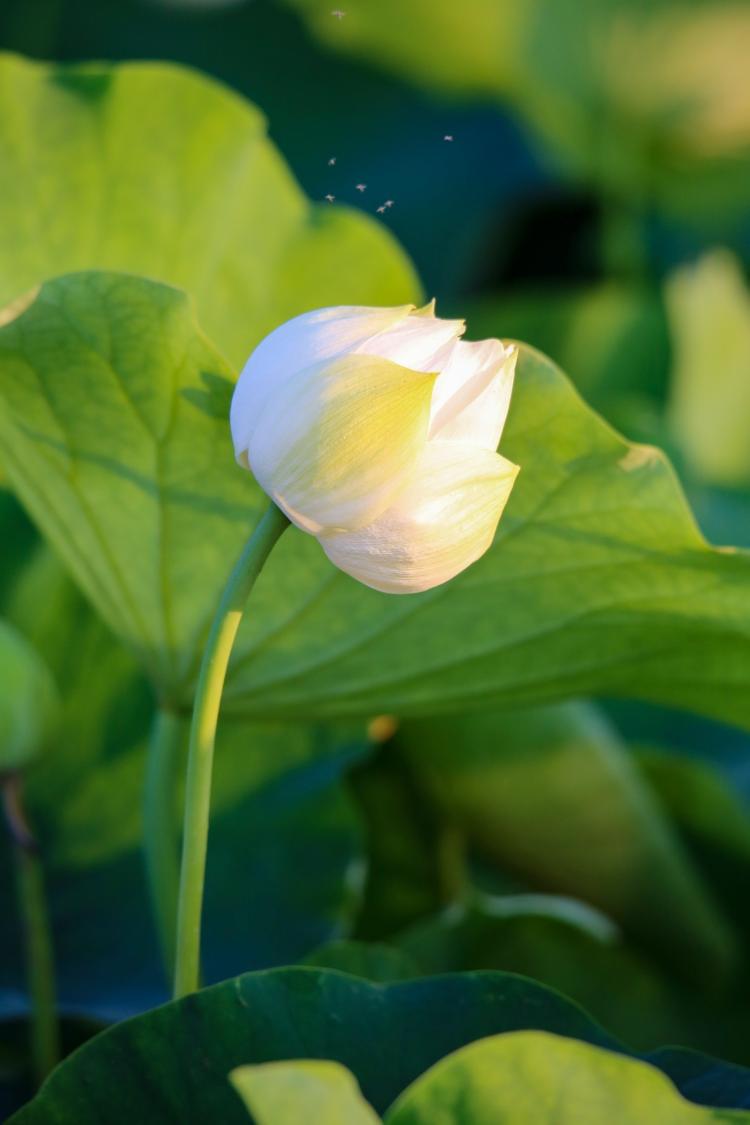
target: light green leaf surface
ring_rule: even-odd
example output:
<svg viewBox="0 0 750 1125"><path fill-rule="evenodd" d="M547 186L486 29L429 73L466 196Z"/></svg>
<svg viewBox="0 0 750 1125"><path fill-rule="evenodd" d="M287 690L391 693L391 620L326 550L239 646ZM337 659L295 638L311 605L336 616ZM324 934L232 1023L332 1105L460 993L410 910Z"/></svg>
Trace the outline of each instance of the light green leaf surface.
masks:
<svg viewBox="0 0 750 1125"><path fill-rule="evenodd" d="M750 1121L750 1113L698 1107L685 1100L666 1077L654 1067L588 1044L536 1031L525 1031L492 1037L469 1045L439 1063L407 1090L384 1118L388 1125L527 1125L661 1125L699 1125L717 1121Z"/></svg>
<svg viewBox="0 0 750 1125"><path fill-rule="evenodd" d="M260 339L285 319L312 308L343 303L397 305L419 297L419 287L408 260L384 227L360 212L307 201L267 134L262 113L223 85L187 69L163 63L51 65L0 56L0 163L4 188L0 194L0 308L47 278L73 270L103 268L138 273L183 287L195 298L202 324L232 363L240 365Z"/></svg>
<svg viewBox="0 0 750 1125"><path fill-rule="evenodd" d="M114 631L137 653L163 694L184 681L204 639L216 594L251 523L256 496L248 497L241 472L226 461L226 427L201 408L201 394L231 377L231 369L197 330L188 300L170 288L117 275L81 274L43 288L24 315L0 329L1 377L6 407L0 418L0 453L24 502ZM32 446L39 456L27 460Z"/></svg>
<svg viewBox="0 0 750 1125"><path fill-rule="evenodd" d="M629 934L659 952L671 967L726 965L733 951L731 934L649 786L637 770L615 729L592 704L571 703L528 711L491 712L404 722L396 736L420 782L447 818L459 826L477 853L503 871L540 890L570 895L594 905L619 922Z"/></svg>
<svg viewBox="0 0 750 1125"><path fill-rule="evenodd" d="M361 1095L355 1078L345 1067L335 1062L324 1060L300 1060L285 1062L275 1062L237 1068L230 1073L230 1080L258 1125L299 1125L303 1121L316 1125L373 1125L381 1120Z"/></svg>
<svg viewBox="0 0 750 1125"><path fill-rule="evenodd" d="M414 712L494 702L517 706L582 693L628 695L687 707L750 727L750 563L744 553L709 549L699 535L670 468L656 450L629 445L586 408L553 363L524 347L502 453L523 468L490 552L457 580L424 595L391 598L363 588L331 567L314 539L294 530L285 536L256 587L253 612L242 627L225 699L227 707L247 715L337 715L379 711ZM0 449L15 488L107 621L141 656L162 694L185 704L205 633L225 576L264 502L249 476L234 465L225 416L209 404L212 393L225 403L232 373L200 332L184 295L148 281L111 274L81 274L50 282L0 333Z"/></svg>

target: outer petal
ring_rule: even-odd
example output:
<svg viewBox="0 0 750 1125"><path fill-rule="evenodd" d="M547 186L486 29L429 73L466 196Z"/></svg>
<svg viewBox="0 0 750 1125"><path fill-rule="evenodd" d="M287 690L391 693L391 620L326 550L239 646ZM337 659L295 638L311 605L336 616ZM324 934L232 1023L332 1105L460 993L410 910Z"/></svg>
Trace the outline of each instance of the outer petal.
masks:
<svg viewBox="0 0 750 1125"><path fill-rule="evenodd" d="M496 450L507 417L513 385L517 355L517 347L506 348L498 339L478 342L458 342L454 348L449 361L436 383L431 416L430 437L443 440L468 442L489 450Z"/></svg>
<svg viewBox="0 0 750 1125"><path fill-rule="evenodd" d="M458 338L465 329L465 322L461 320L448 320L434 317L434 302L427 306L410 312L408 316L387 327L357 346L356 350L361 354L374 354L419 371L440 371L448 361Z"/></svg>
<svg viewBox="0 0 750 1125"><path fill-rule="evenodd" d="M287 321L264 338L249 357L236 385L231 406L230 421L236 456L241 463L246 464L245 456L252 433L262 410L284 380L301 369L356 349L372 336L393 326L406 319L414 306L387 307L341 306L313 310Z"/></svg>
<svg viewBox="0 0 750 1125"><path fill-rule="evenodd" d="M262 412L248 448L249 465L262 487L298 526L313 533L361 527L378 517L415 473L426 443L431 398L436 374L413 371L379 358L354 354L303 370L285 380Z"/></svg>
<svg viewBox="0 0 750 1125"><path fill-rule="evenodd" d="M437 441L428 443L417 474L391 507L371 524L357 531L318 537L325 552L335 565L372 588L391 593L412 593L426 590L446 582L479 558L490 546L499 520L518 472L518 467L493 452L458 443Z"/></svg>

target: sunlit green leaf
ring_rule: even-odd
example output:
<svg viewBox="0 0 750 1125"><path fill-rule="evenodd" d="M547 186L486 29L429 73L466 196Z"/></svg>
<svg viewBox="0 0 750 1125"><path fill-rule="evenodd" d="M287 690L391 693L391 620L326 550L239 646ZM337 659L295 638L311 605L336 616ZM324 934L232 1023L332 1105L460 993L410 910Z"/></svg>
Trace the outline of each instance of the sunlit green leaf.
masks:
<svg viewBox="0 0 750 1125"><path fill-rule="evenodd" d="M220 588L237 548L250 526L260 498L226 459L227 426L204 410L200 396L217 383L231 384L232 370L198 331L189 302L174 289L120 275L80 274L44 287L27 312L0 329L0 376L6 408L0 419L2 457L27 506L111 627L138 655L163 693L173 693L192 671ZM40 456L27 462L30 442Z"/></svg>
<svg viewBox="0 0 750 1125"><path fill-rule="evenodd" d="M327 1125L373 1125L380 1120L361 1096L356 1081L346 1068L337 1063L324 1060L274 1062L236 1068L230 1075L231 1081L258 1125L298 1125L303 1120L323 1122Z"/></svg>
<svg viewBox="0 0 750 1125"><path fill-rule="evenodd" d="M254 106L215 81L174 65L150 63L59 65L38 64L7 55L0 58L0 90L4 107L0 120L0 166L3 170L3 191L0 200L0 308L49 277L78 269L101 268L135 272L185 288L196 300L201 321L224 354L238 366L265 334L287 318L309 309L334 304L400 304L418 296L418 287L407 259L384 228L359 212L307 201L266 133L264 117Z"/></svg>
<svg viewBox="0 0 750 1125"><path fill-rule="evenodd" d="M654 1067L587 1044L539 1032L528 1031L492 1037L470 1045L441 1062L406 1091L384 1119L390 1125L513 1125L533 1121L535 1125L638 1125L700 1125L715 1121L750 1121L750 1113L702 1108L685 1101L668 1079Z"/></svg>

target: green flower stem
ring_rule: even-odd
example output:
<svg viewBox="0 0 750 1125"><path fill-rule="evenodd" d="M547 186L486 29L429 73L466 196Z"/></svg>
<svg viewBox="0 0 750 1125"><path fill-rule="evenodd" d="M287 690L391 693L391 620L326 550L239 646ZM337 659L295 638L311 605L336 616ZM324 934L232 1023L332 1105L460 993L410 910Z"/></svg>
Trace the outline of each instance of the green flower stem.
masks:
<svg viewBox="0 0 750 1125"><path fill-rule="evenodd" d="M175 712L160 707L155 715L147 757L143 811L145 864L153 914L160 943L165 970L170 981L174 973L175 961L174 946L177 912L179 877L179 855L177 817L177 794L182 764L181 745L184 721Z"/></svg>
<svg viewBox="0 0 750 1125"><path fill-rule="evenodd" d="M31 1003L31 1053L36 1081L40 1084L59 1061L59 1026L57 1016L53 950L45 896L43 872L37 844L27 824L22 799L22 782L19 773L13 773L4 778L2 789L4 810L8 829L12 840L17 872L17 893L23 925L27 977Z"/></svg>
<svg viewBox="0 0 750 1125"><path fill-rule="evenodd" d="M247 599L258 576L273 547L289 524L288 519L273 503L264 515L244 549L230 576L213 621L204 653L196 691L189 745L178 913L174 991L175 999L195 990L199 987L201 922L209 820L214 744L223 686L233 645Z"/></svg>

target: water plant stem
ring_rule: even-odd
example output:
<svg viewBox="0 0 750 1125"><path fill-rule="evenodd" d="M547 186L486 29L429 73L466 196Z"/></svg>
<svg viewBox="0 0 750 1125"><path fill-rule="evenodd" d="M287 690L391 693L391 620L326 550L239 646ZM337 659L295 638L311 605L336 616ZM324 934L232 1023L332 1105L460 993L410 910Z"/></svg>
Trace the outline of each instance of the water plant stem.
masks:
<svg viewBox="0 0 750 1125"><path fill-rule="evenodd" d="M201 927L215 737L225 677L233 645L247 599L258 576L273 547L289 524L287 518L273 503L261 519L230 575L213 621L204 653L196 691L189 743L184 818L182 859L178 908L174 997L178 998L197 989L199 984Z"/></svg>
<svg viewBox="0 0 750 1125"><path fill-rule="evenodd" d="M23 927L26 968L31 1007L30 1029L32 1062L36 1081L39 1085L59 1061L60 1054L53 951L45 893L42 865L38 845L28 825L23 804L21 775L15 772L4 776L2 783L3 809L14 852L19 909Z"/></svg>

